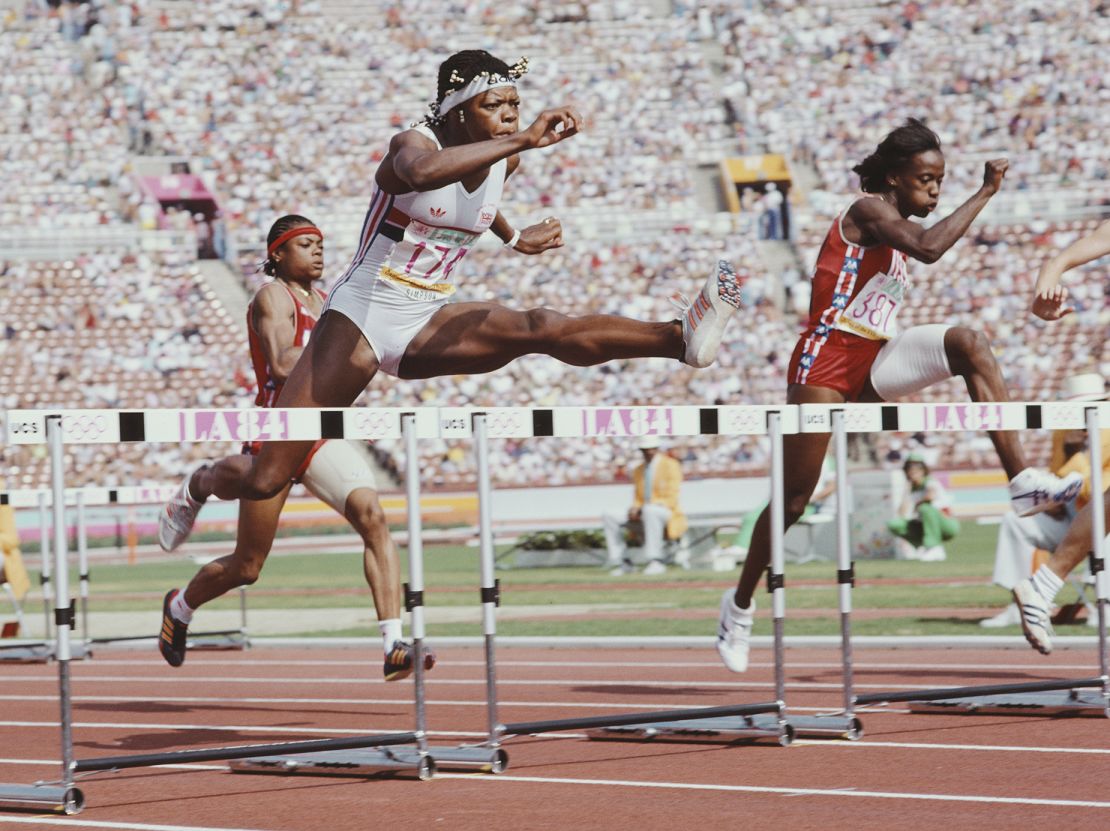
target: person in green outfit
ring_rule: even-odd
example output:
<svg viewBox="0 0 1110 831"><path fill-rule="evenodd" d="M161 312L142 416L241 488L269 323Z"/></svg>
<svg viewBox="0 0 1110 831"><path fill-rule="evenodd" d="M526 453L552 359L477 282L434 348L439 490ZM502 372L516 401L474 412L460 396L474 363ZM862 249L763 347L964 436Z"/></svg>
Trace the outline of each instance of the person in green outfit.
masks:
<svg viewBox="0 0 1110 831"><path fill-rule="evenodd" d="M920 456L911 454L902 466L908 483L899 516L888 522L888 527L892 534L908 543L914 550L905 558L927 561L941 561L947 558L943 542L953 539L959 531L959 522L950 515L948 496L942 485L930 476L928 466Z"/></svg>

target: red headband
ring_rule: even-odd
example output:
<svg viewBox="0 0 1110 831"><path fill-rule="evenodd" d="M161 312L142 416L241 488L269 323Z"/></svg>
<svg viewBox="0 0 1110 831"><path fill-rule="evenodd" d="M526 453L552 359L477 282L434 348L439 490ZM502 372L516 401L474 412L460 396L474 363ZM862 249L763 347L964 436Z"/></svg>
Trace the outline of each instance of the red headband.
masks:
<svg viewBox="0 0 1110 831"><path fill-rule="evenodd" d="M280 246L290 239L297 236L305 234L311 234L316 235L323 239L323 233L317 227L310 225L305 226L299 226L285 232L278 237L268 246L267 253L267 258L271 257Z"/></svg>

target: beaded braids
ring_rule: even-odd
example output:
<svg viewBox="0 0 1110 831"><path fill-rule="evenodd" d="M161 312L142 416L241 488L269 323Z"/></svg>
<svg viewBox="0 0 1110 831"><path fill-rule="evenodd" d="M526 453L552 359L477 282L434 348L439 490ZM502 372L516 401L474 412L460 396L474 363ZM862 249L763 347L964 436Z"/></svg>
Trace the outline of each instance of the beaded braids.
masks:
<svg viewBox="0 0 1110 831"><path fill-rule="evenodd" d="M528 71L529 58L522 57L511 66L484 50L463 50L452 55L440 64L437 80L437 99L428 105L429 114L422 122L432 126L439 126L445 121L447 113L439 109L446 97L464 87L477 77L505 78L506 83L513 83Z"/></svg>
<svg viewBox="0 0 1110 831"><path fill-rule="evenodd" d="M867 193L879 193L891 190L886 176L903 168L914 155L932 150L941 151L941 144L938 136L919 119L909 118L905 124L892 131L883 139L874 152L857 165L851 169L860 176L862 190Z"/></svg>
<svg viewBox="0 0 1110 831"><path fill-rule="evenodd" d="M283 234L291 229L303 226L315 226L315 223L305 217L298 215L285 215L276 220L273 224L267 236L267 249ZM268 276L274 276L276 269L276 265L269 254L259 268Z"/></svg>

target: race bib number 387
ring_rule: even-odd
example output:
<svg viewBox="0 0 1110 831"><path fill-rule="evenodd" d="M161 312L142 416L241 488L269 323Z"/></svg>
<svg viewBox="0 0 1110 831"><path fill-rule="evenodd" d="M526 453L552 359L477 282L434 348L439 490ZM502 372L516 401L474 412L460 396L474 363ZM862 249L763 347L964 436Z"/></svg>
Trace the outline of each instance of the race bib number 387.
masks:
<svg viewBox="0 0 1110 831"><path fill-rule="evenodd" d="M836 328L872 340L888 340L897 333L897 314L904 300L906 283L901 279L880 272L871 278L837 319Z"/></svg>

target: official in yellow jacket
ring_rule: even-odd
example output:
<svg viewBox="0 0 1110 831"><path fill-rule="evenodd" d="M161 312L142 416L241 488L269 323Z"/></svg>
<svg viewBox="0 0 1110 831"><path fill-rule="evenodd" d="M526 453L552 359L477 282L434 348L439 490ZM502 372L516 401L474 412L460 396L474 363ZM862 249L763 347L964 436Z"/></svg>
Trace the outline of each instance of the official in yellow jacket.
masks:
<svg viewBox="0 0 1110 831"><path fill-rule="evenodd" d="M644 556L647 562L644 573L649 575L665 573L663 545L666 539L678 539L687 530L687 521L679 503L682 474L680 463L660 448L659 438L655 436L644 436L638 445L645 461L633 470L634 497L632 506L625 515L615 511L608 511L602 516L608 552L607 567L615 574L628 574L634 569L627 553L625 526L634 533L642 531Z"/></svg>
<svg viewBox="0 0 1110 831"><path fill-rule="evenodd" d="M30 581L22 561L13 508L9 505L0 505L0 577L0 583L7 582L16 600L20 602L30 589ZM0 490L3 490L3 483L0 479Z"/></svg>

